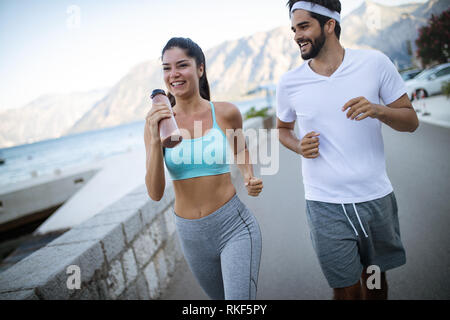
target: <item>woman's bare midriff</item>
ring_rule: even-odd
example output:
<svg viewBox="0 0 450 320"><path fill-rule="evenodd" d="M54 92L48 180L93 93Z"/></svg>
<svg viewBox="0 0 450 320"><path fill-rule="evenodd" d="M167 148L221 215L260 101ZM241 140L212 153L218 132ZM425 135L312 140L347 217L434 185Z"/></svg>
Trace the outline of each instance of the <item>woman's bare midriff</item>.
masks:
<svg viewBox="0 0 450 320"><path fill-rule="evenodd" d="M177 215L186 219L198 219L206 216L212 213L221 207L233 197L236 191L231 181L231 177L230 173L218 175L198 177L184 180L177 180L173 181L175 193L175 201L174 210Z"/></svg>

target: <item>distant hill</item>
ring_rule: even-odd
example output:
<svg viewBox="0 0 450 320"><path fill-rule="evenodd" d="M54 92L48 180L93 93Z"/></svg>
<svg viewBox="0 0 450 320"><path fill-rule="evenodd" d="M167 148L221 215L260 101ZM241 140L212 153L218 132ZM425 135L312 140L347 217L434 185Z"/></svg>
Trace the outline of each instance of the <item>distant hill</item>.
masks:
<svg viewBox="0 0 450 320"><path fill-rule="evenodd" d="M213 99L222 100L235 100L242 99L246 92L260 85L276 83L286 71L302 63L298 48L294 42L291 30L284 26L270 31L257 33L251 36L232 41L227 41L205 52L207 63L207 68ZM412 62L407 52L406 41L410 40L415 51L414 41L417 36L417 28L425 23L432 13L439 13L450 6L450 0L432 0L424 4L411 4L394 7L381 5L371 1L367 1L343 19L341 41L346 48L375 48L384 52L401 68L408 66ZM68 133L80 132L99 127L112 126L145 118L150 106L148 95L152 88L163 87L160 61L155 60L138 65L112 89L108 96L99 103L70 129Z"/></svg>
<svg viewBox="0 0 450 320"><path fill-rule="evenodd" d="M0 147L57 137L63 135L114 126L144 119L150 107L149 94L153 88L165 88L162 78L161 60L155 59L137 65L103 96L99 93L84 100L83 104L74 99L70 102L58 104L48 100L41 100L18 110L0 114L1 118L5 117L7 125L0 128ZM227 41L205 52L207 63L207 69L213 100L225 100L230 101L243 99L248 91L262 85L277 83L282 74L303 62L299 53L298 46L294 43L292 31L285 26L265 32L261 32L237 40ZM345 48L376 48L390 57L399 68L403 68L411 64L411 58L408 54L407 41L409 40L414 53L418 28L426 23L431 14L438 14L450 7L450 0L431 0L423 4L411 4L399 6L384 6L371 1L366 1L343 19L341 41Z"/></svg>
<svg viewBox="0 0 450 320"><path fill-rule="evenodd" d="M209 51L205 52L208 77L213 99L242 99L242 95L259 84L270 83L277 79L287 70L301 63L296 45L290 38L291 31L286 28L278 28L269 32L263 32L237 40L225 42ZM73 126L67 133L77 133L95 128L113 126L123 123L144 119L150 107L149 95L153 88L165 88L162 78L161 60L153 60L137 66L114 86L107 97L100 102Z"/></svg>
<svg viewBox="0 0 450 320"><path fill-rule="evenodd" d="M63 136L67 129L73 126L73 124L93 107L96 102L104 97L110 89L100 89L87 92L55 95L47 95L39 97L25 106L20 108L7 110L0 113L1 124L0 135L0 148L10 147Z"/></svg>
<svg viewBox="0 0 450 320"><path fill-rule="evenodd" d="M342 24L342 33L341 38L343 44L348 47L353 47L358 46L375 48L387 54L397 65L401 69L411 65L411 56L408 55L407 40L411 43L412 52L415 53L417 48L415 42L418 36L418 28L426 24L432 14L439 14L450 7L450 0L431 0L423 4L409 4L395 7L389 6L384 6L371 1L365 1L361 6L345 17Z"/></svg>
<svg viewBox="0 0 450 320"><path fill-rule="evenodd" d="M139 120L144 120L149 108L150 98L149 98L152 88L165 88L162 79L162 74L161 61L158 59L142 63L136 66L111 89L107 96L100 101L70 128L67 128L66 134L71 134L85 131L114 126Z"/></svg>

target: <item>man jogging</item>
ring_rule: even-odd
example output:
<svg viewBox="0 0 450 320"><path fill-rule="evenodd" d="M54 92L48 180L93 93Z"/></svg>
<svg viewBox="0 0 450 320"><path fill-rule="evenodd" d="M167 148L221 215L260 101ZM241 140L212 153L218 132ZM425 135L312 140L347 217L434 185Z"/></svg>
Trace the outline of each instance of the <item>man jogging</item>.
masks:
<svg viewBox="0 0 450 320"><path fill-rule="evenodd" d="M388 57L376 50L355 50L342 47L339 41L341 3L337 0L322 0L300 1L290 0L288 3L295 42L299 45L302 57L306 61L299 67L284 74L277 87L277 126L281 143L286 147L302 156L302 172L305 191L307 218L309 224L313 245L323 272L329 284L334 290L334 299L387 299L386 271L406 264L405 252L401 241L396 201L392 186L386 172L384 150L381 128L382 122L397 131L412 132L418 128L418 118L407 96L403 80ZM367 287L367 280L373 274L373 270L381 270L379 288ZM300 140L293 131L297 120Z"/></svg>

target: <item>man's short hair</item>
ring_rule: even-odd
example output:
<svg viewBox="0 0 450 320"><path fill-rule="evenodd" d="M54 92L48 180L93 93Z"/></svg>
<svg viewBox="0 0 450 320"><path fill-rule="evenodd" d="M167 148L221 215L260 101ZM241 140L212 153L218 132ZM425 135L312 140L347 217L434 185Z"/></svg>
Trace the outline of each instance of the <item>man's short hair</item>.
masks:
<svg viewBox="0 0 450 320"><path fill-rule="evenodd" d="M317 4L336 12L341 13L341 4L339 0L289 0L287 4L289 8L289 13L296 2L302 1ZM317 20L322 28L324 27L325 23L331 19L330 17L324 16L316 13L310 12L311 17ZM341 29L340 23L336 21L335 32L336 35L338 39L340 39Z"/></svg>

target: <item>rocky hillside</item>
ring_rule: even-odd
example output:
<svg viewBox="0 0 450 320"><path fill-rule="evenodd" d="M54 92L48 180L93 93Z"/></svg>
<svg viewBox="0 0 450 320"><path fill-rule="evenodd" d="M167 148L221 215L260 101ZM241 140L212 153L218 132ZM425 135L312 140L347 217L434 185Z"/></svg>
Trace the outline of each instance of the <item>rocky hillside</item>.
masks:
<svg viewBox="0 0 450 320"><path fill-rule="evenodd" d="M0 118L2 123L0 129L0 148L12 147L12 146L30 143L62 136L77 121L93 107L97 101L101 100L109 91L109 89L101 89L88 92L43 96L33 101L22 108L6 110L0 114Z"/></svg>
<svg viewBox="0 0 450 320"><path fill-rule="evenodd" d="M99 91L82 97L75 95L48 97L41 98L18 110L13 110L0 114L4 124L0 130L0 147L9 146L57 137L64 135L114 126L144 119L150 107L149 95L154 88L164 88L162 77L161 63L158 58L137 65L112 88L106 93ZM286 71L302 63L298 47L293 41L293 35L289 28L281 27L270 31L257 33L251 36L231 41L227 41L205 52L207 63L208 78L210 83L213 99L233 101L244 99L247 92L261 85L275 84ZM424 4L411 4L394 7L381 5L368 0L343 19L341 41L346 48L375 48L384 52L401 68L411 65L411 58L408 54L407 46L408 40L415 52L414 41L417 37L417 29L426 23L431 14L438 14L450 6L450 0L431 0Z"/></svg>

